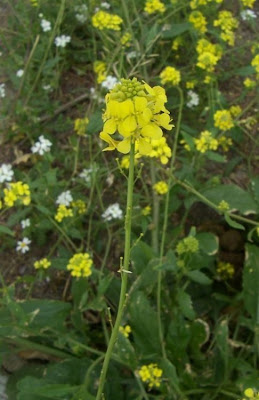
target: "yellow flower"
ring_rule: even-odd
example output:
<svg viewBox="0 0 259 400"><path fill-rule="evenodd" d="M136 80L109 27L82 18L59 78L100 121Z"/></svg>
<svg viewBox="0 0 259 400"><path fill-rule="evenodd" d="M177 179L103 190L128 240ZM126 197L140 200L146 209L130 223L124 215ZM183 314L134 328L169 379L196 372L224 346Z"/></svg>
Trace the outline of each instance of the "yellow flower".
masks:
<svg viewBox="0 0 259 400"><path fill-rule="evenodd" d="M255 69L258 74L259 72L259 54L257 54L252 60L251 64Z"/></svg>
<svg viewBox="0 0 259 400"><path fill-rule="evenodd" d="M183 43L183 39L181 37L177 37L177 38L173 40L172 45L172 50L177 51L179 48Z"/></svg>
<svg viewBox="0 0 259 400"><path fill-rule="evenodd" d="M84 201L79 199L80 200L72 201L71 205L77 210L79 215L85 214L85 213L87 209L86 205Z"/></svg>
<svg viewBox="0 0 259 400"><path fill-rule="evenodd" d="M182 144L185 150L190 151L191 151L191 148L189 144L183 139L181 139L180 142L180 144Z"/></svg>
<svg viewBox="0 0 259 400"><path fill-rule="evenodd" d="M146 216L150 214L151 212L151 207L152 206L148 205L147 206L143 208L141 212L142 214L142 215Z"/></svg>
<svg viewBox="0 0 259 400"><path fill-rule="evenodd" d="M241 0L241 1L245 7L253 8L255 1L256 0Z"/></svg>
<svg viewBox="0 0 259 400"><path fill-rule="evenodd" d="M118 31L121 29L120 25L122 24L123 20L119 16L115 14L111 14L104 11L100 10L92 17L92 23L94 27L100 29L98 30L102 30L106 29Z"/></svg>
<svg viewBox="0 0 259 400"><path fill-rule="evenodd" d="M170 131L173 126L170 119L169 112L164 105L167 100L164 89L158 86L152 88L145 83L140 83L135 77L131 80L122 79L106 96L106 109L103 115L104 125L103 130L100 134L100 138L110 145L104 150L112 150L116 149L123 154L129 153L132 141L136 143L136 148L141 155L148 155L152 150L151 141L155 139L161 139L163 132L161 127ZM116 140L111 137L117 131L123 140Z"/></svg>
<svg viewBox="0 0 259 400"><path fill-rule="evenodd" d="M181 77L180 71L177 70L173 67L167 66L169 67L164 68L162 72L160 74L161 83L164 84L169 83L174 86L176 86L180 83Z"/></svg>
<svg viewBox="0 0 259 400"><path fill-rule="evenodd" d="M69 208L68 208L64 205L59 205L57 212L55 216L55 220L61 223L64 218L73 217L73 210Z"/></svg>
<svg viewBox="0 0 259 400"><path fill-rule="evenodd" d="M168 189L168 184L164 181L161 181L157 182L157 183L153 185L153 188L158 194L163 195L167 193L169 188Z"/></svg>
<svg viewBox="0 0 259 400"><path fill-rule="evenodd" d="M190 14L189 18L189 22L193 25L196 30L203 34L204 33L207 31L207 26L206 28L207 23L206 19L203 14L199 11L194 11Z"/></svg>
<svg viewBox="0 0 259 400"><path fill-rule="evenodd" d="M74 121L74 129L77 134L77 135L81 136L85 136L86 132L86 128L89 123L89 119L87 118L79 118Z"/></svg>
<svg viewBox="0 0 259 400"><path fill-rule="evenodd" d="M2 209L3 205L2 201L0 199L0 211Z"/></svg>
<svg viewBox="0 0 259 400"><path fill-rule="evenodd" d="M130 46L130 42L132 38L132 35L129 33L127 32L121 37L120 42L121 43L123 47L128 47Z"/></svg>
<svg viewBox="0 0 259 400"><path fill-rule="evenodd" d="M147 0L145 4L145 6L144 11L148 13L148 14L152 14L156 12L164 13L166 9L164 4L159 0Z"/></svg>
<svg viewBox="0 0 259 400"><path fill-rule="evenodd" d="M152 149L149 155L149 157L155 158L159 158L162 164L167 164L171 155L171 150L169 146L167 144L165 136L160 139L155 140L151 140L151 143Z"/></svg>
<svg viewBox="0 0 259 400"><path fill-rule="evenodd" d="M106 68L107 68L105 63L101 61L95 61L93 65L93 67L94 71L97 76L97 83L101 83L105 80L107 76L106 72Z"/></svg>
<svg viewBox="0 0 259 400"><path fill-rule="evenodd" d="M195 87L196 83L195 81L187 81L186 84L186 88L189 89L193 89Z"/></svg>
<svg viewBox="0 0 259 400"><path fill-rule="evenodd" d="M223 148L221 149L226 152L229 151L230 146L234 143L233 142L231 138L227 138L226 136L221 136L218 140L218 145Z"/></svg>
<svg viewBox="0 0 259 400"><path fill-rule="evenodd" d="M123 156L120 162L120 167L124 169L129 169L130 163L130 159L128 155L124 156Z"/></svg>
<svg viewBox="0 0 259 400"><path fill-rule="evenodd" d="M92 267L93 262L88 253L78 253L73 256L69 261L68 265L67 266L67 270L71 271L71 275L74 277L87 277L91 275L92 273L91 267Z"/></svg>
<svg viewBox="0 0 259 400"><path fill-rule="evenodd" d="M5 188L4 191L4 202L7 207L12 207L16 201L20 201L25 205L29 205L31 201L30 190L28 184L25 184L20 181L16 182L9 185L9 188Z"/></svg>
<svg viewBox="0 0 259 400"><path fill-rule="evenodd" d="M220 212L221 211L224 212L229 210L230 208L229 204L224 200L223 200L218 204L218 208Z"/></svg>
<svg viewBox="0 0 259 400"><path fill-rule="evenodd" d="M238 105L235 106L234 104L233 106L231 106L229 110L232 116L235 117L239 116L241 114L242 110L240 106Z"/></svg>
<svg viewBox="0 0 259 400"><path fill-rule="evenodd" d="M131 325L127 325L123 327L124 326L121 326L119 328L119 332L121 332L127 339L129 336L129 335L132 331L131 327L129 326Z"/></svg>
<svg viewBox="0 0 259 400"><path fill-rule="evenodd" d="M219 276L220 279L224 280L231 279L234 275L235 271L234 266L230 263L222 262L218 262L218 265L216 271Z"/></svg>
<svg viewBox="0 0 259 400"><path fill-rule="evenodd" d="M152 363L148 365L144 365L139 369L138 373L140 377L143 382L148 384L149 389L152 389L153 387L158 388L160 387L162 378L163 370L159 368L157 364L153 363Z"/></svg>
<svg viewBox="0 0 259 400"><path fill-rule="evenodd" d="M203 53L198 55L197 66L202 69L206 70L209 72L213 72L216 65L219 60L219 58L215 55L209 52L205 52Z"/></svg>
<svg viewBox="0 0 259 400"><path fill-rule="evenodd" d="M176 247L176 251L179 255L190 252L191 253L197 253L199 249L199 242L196 238L192 236L188 236L180 241L177 245Z"/></svg>
<svg viewBox="0 0 259 400"><path fill-rule="evenodd" d="M221 35L222 40L226 41L230 46L234 46L234 35L233 30L235 30L238 26L238 22L231 12L226 10L224 10L219 12L218 19L214 21L214 26L220 26L221 30L222 31L220 37Z"/></svg>
<svg viewBox="0 0 259 400"><path fill-rule="evenodd" d="M231 114L229 110L218 110L214 115L214 126L217 127L223 131L226 131L234 127L234 124L232 119Z"/></svg>
<svg viewBox="0 0 259 400"><path fill-rule="evenodd" d="M34 263L34 268L37 269L47 269L51 266L51 262L46 258L44 258L39 260Z"/></svg>
<svg viewBox="0 0 259 400"><path fill-rule="evenodd" d="M256 86L256 82L249 78L246 78L244 81L244 86L249 89L251 89L255 87Z"/></svg>
<svg viewBox="0 0 259 400"><path fill-rule="evenodd" d="M38 0L30 0L31 4L33 7L37 7L38 5Z"/></svg>
<svg viewBox="0 0 259 400"><path fill-rule="evenodd" d="M207 130L201 132L199 138L194 140L196 148L196 149L202 153L204 153L208 150L217 150L218 146L218 142L217 139L213 138L211 132Z"/></svg>
<svg viewBox="0 0 259 400"><path fill-rule="evenodd" d="M200 6L207 5L209 3L217 2L215 3L219 4L222 3L223 0L192 0L190 3L190 7L193 9L195 9Z"/></svg>

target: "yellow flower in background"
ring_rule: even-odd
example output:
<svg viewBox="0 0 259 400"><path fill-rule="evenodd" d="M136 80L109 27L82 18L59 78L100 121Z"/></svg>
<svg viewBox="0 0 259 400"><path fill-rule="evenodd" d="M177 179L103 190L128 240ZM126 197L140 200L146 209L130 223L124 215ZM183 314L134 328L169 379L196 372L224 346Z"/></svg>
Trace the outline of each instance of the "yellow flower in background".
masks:
<svg viewBox="0 0 259 400"><path fill-rule="evenodd" d="M54 218L58 222L62 222L62 221L64 218L73 217L73 210L70 208L65 207L67 206L60 204L62 205L59 205L57 212Z"/></svg>
<svg viewBox="0 0 259 400"><path fill-rule="evenodd" d="M180 142L181 145L183 145L184 149L188 151L191 151L191 148L189 144L183 139L181 139Z"/></svg>
<svg viewBox="0 0 259 400"><path fill-rule="evenodd" d="M163 69L159 76L160 76L161 82L163 85L167 83L169 83L174 86L176 86L180 83L181 77L180 70L179 72L176 68L168 66Z"/></svg>
<svg viewBox="0 0 259 400"><path fill-rule="evenodd" d="M0 199L0 211L2 209L3 205L2 201Z"/></svg>
<svg viewBox="0 0 259 400"><path fill-rule="evenodd" d="M153 185L153 188L157 194L163 195L167 193L169 188L167 183L164 181L161 181L157 182L157 183Z"/></svg>
<svg viewBox="0 0 259 400"><path fill-rule="evenodd" d="M226 131L229 130L234 127L234 125L231 114L229 110L218 110L214 115L214 126L222 130L222 131Z"/></svg>
<svg viewBox="0 0 259 400"><path fill-rule="evenodd" d="M197 66L200 68L205 70L209 72L213 72L217 63L221 59L222 55L222 48L218 45L213 44L206 39L200 39L197 44L196 49L196 50L198 54Z"/></svg>
<svg viewBox="0 0 259 400"><path fill-rule="evenodd" d="M129 335L132 331L131 327L129 326L131 325L127 325L123 327L124 326L121 326L119 328L119 332L121 332L127 339L129 336Z"/></svg>
<svg viewBox="0 0 259 400"><path fill-rule="evenodd" d="M250 399L255 400L259 400L259 392L254 390L255 389L249 388L248 388L244 391L244 395Z"/></svg>
<svg viewBox="0 0 259 400"><path fill-rule="evenodd" d="M221 280L226 280L230 279L234 276L235 270L234 266L230 263L224 262L218 262L218 264L216 270L216 271L218 275Z"/></svg>
<svg viewBox="0 0 259 400"><path fill-rule="evenodd" d="M34 268L37 269L47 269L51 266L51 262L46 258L44 258L39 260L34 263Z"/></svg>
<svg viewBox="0 0 259 400"><path fill-rule="evenodd" d="M242 4L246 7L253 8L255 1L256 0L241 0Z"/></svg>
<svg viewBox="0 0 259 400"><path fill-rule="evenodd" d="M197 31L203 34L204 33L207 31L207 23L206 19L203 14L199 11L194 11L190 14L189 19L189 21L194 27Z"/></svg>
<svg viewBox="0 0 259 400"><path fill-rule="evenodd" d="M120 162L120 167L124 169L129 169L130 163L130 159L128 155L124 156L123 156Z"/></svg>
<svg viewBox="0 0 259 400"><path fill-rule="evenodd" d="M242 110L240 106L238 105L235 106L234 104L233 106L231 106L229 110L230 112L233 117L237 117L241 114Z"/></svg>
<svg viewBox="0 0 259 400"><path fill-rule="evenodd" d="M231 138L228 138L224 135L219 138L218 139L218 144L222 149L225 152L229 151L230 146L232 146L233 142Z"/></svg>
<svg viewBox="0 0 259 400"><path fill-rule="evenodd" d="M214 25L215 27L219 26L220 27L222 32L221 31L220 37L221 35L222 40L226 41L230 46L234 46L234 39L235 39L233 31L238 27L238 23L237 19L233 17L233 15L230 11L224 10L219 12L218 19L214 20Z"/></svg>
<svg viewBox="0 0 259 400"><path fill-rule="evenodd" d="M251 89L255 87L256 85L256 81L253 80L249 78L246 78L244 81L244 86L249 89Z"/></svg>
<svg viewBox="0 0 259 400"><path fill-rule="evenodd" d="M199 250L199 242L196 238L192 236L188 236L180 241L177 245L176 248L176 252L180 255L186 253L197 253Z"/></svg>
<svg viewBox="0 0 259 400"><path fill-rule="evenodd" d="M14 183L10 183L7 188L4 189L4 202L7 207L12 207L15 203L16 201L20 202L24 205L29 205L31 201L30 189L29 188L28 184L24 184L23 182L19 181Z"/></svg>
<svg viewBox="0 0 259 400"><path fill-rule="evenodd" d="M74 129L77 134L77 135L81 136L85 136L86 132L86 128L89 123L89 119L87 118L79 118L74 121Z"/></svg>
<svg viewBox="0 0 259 400"><path fill-rule="evenodd" d="M219 212L220 211L224 212L229 210L230 208L229 203L228 203L224 200L222 200L218 205Z"/></svg>
<svg viewBox="0 0 259 400"><path fill-rule="evenodd" d="M79 199L80 200L72 201L71 205L75 208L79 215L85 214L87 209L85 202L83 200Z"/></svg>
<svg viewBox="0 0 259 400"><path fill-rule="evenodd" d="M190 2L190 6L192 9L196 9L197 7L206 5L210 3L211 3L215 2L213 3L219 4L223 2L223 0L193 0Z"/></svg>
<svg viewBox="0 0 259 400"><path fill-rule="evenodd" d="M148 14L152 14L156 12L163 13L164 13L166 9L164 3L163 3L159 0L147 0L145 4L145 6L144 11L148 13Z"/></svg>
<svg viewBox="0 0 259 400"><path fill-rule="evenodd" d="M152 150L151 140L160 139L163 134L161 127L170 131L173 126L170 119L169 112L164 105L167 100L165 91L162 87L156 86L152 88L145 83L140 83L135 77L132 80L122 79L106 96L106 109L103 115L104 125L103 130L100 134L100 138L108 143L108 147L103 150L112 150L116 149L123 154L128 154L130 151L131 143L135 141L137 150L140 155L149 155ZM117 132L122 138L122 140L115 140L110 136Z"/></svg>
<svg viewBox="0 0 259 400"><path fill-rule="evenodd" d="M183 45L183 41L182 37L177 37L177 38L173 40L172 45L172 50L177 51L179 48L180 47Z"/></svg>
<svg viewBox="0 0 259 400"><path fill-rule="evenodd" d="M121 28L120 24L121 25L123 21L121 17L115 14L111 14L107 12L100 10L92 17L92 23L94 27L100 29L98 30L103 30L105 29L119 31Z"/></svg>
<svg viewBox="0 0 259 400"><path fill-rule="evenodd" d="M204 153L209 150L217 150L218 146L218 142L217 139L213 138L212 134L210 131L206 130L200 133L200 137L196 139L194 139L194 144L195 142L196 149L202 153Z"/></svg>
<svg viewBox="0 0 259 400"><path fill-rule="evenodd" d="M152 140L151 141L152 150L148 156L152 158L159 158L162 164L167 164L171 155L171 149L168 145L165 137L160 138L162 139Z"/></svg>
<svg viewBox="0 0 259 400"><path fill-rule="evenodd" d="M149 389L152 389L153 387L158 388L160 387L162 379L163 370L159 368L157 364L153 363L152 363L148 365L144 365L139 369L138 373L140 377L143 382L148 384Z"/></svg>
<svg viewBox="0 0 259 400"><path fill-rule="evenodd" d="M255 69L255 70L259 75L259 54L257 54L252 60L251 64Z"/></svg>
<svg viewBox="0 0 259 400"><path fill-rule="evenodd" d="M148 205L147 206L143 208L141 212L142 214L142 215L146 216L150 215L151 211L151 207L152 206Z"/></svg>
<svg viewBox="0 0 259 400"><path fill-rule="evenodd" d="M124 33L120 40L120 44L121 43L123 47L128 47L130 46L130 42L132 38L132 35L130 33L126 32L125 35Z"/></svg>
<svg viewBox="0 0 259 400"><path fill-rule="evenodd" d="M38 0L30 0L30 2L33 7L37 7L38 5Z"/></svg>
<svg viewBox="0 0 259 400"><path fill-rule="evenodd" d="M92 267L93 262L88 253L78 253L73 256L69 261L68 265L67 266L67 270L71 271L71 275L74 277L87 277L91 275L92 273L91 267Z"/></svg>
<svg viewBox="0 0 259 400"><path fill-rule="evenodd" d="M97 76L97 83L101 83L106 79L107 75L106 71L107 67L105 63L101 61L95 61L93 65L93 67L94 71Z"/></svg>
<svg viewBox="0 0 259 400"><path fill-rule="evenodd" d="M187 81L186 84L186 88L189 89L193 89L195 86L197 82L193 80L194 81Z"/></svg>

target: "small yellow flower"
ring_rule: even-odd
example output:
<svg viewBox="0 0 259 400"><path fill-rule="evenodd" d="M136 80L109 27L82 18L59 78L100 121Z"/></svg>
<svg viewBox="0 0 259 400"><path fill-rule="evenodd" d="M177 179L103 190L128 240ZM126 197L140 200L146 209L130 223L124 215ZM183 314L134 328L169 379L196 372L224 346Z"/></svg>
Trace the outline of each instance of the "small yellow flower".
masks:
<svg viewBox="0 0 259 400"><path fill-rule="evenodd" d="M85 214L87 209L85 202L83 200L79 199L80 200L72 201L71 205L77 210L79 215Z"/></svg>
<svg viewBox="0 0 259 400"><path fill-rule="evenodd" d="M206 33L207 29L207 23L206 19L203 14L199 11L194 11L190 14L189 19L189 21L194 27L197 31L203 34Z"/></svg>
<svg viewBox="0 0 259 400"><path fill-rule="evenodd" d="M74 121L74 129L77 134L77 135L81 136L85 136L86 132L86 128L89 123L89 119L87 118L79 118Z"/></svg>
<svg viewBox="0 0 259 400"><path fill-rule="evenodd" d="M172 45L172 50L176 51L178 50L181 45L182 47L183 41L184 40L180 37L177 37L177 38L173 40Z"/></svg>
<svg viewBox="0 0 259 400"><path fill-rule="evenodd" d="M104 11L100 10L92 17L92 23L94 27L100 29L98 30L103 30L105 29L119 31L121 28L120 24L121 25L123 21L120 16L119 16L115 14L111 14Z"/></svg>
<svg viewBox="0 0 259 400"><path fill-rule="evenodd" d="M157 364L153 363L152 363L148 365L144 365L139 369L138 373L140 377L143 382L148 384L149 389L152 389L153 387L158 388L160 387L162 379L163 370L159 368Z"/></svg>
<svg viewBox="0 0 259 400"><path fill-rule="evenodd" d="M4 189L4 202L7 207L12 207L16 201L20 201L25 205L29 205L31 201L30 190L28 184L24 184L23 182L19 181L18 182L12 183L8 186L10 187Z"/></svg>
<svg viewBox="0 0 259 400"><path fill-rule="evenodd" d="M229 204L224 200L222 200L218 205L218 209L223 212L228 211L230 208Z"/></svg>
<svg viewBox="0 0 259 400"><path fill-rule="evenodd" d="M234 275L235 271L234 266L230 263L222 262L218 262L218 265L216 271L220 279L223 280L231 279Z"/></svg>
<svg viewBox="0 0 259 400"><path fill-rule="evenodd" d="M131 327L129 326L131 325L127 325L123 327L124 326L121 326L119 328L119 332L121 332L127 339L129 336L129 335L132 331Z"/></svg>
<svg viewBox="0 0 259 400"><path fill-rule="evenodd" d="M222 130L222 131L226 131L229 130L234 127L234 124L232 119L231 114L229 110L218 110L214 115L214 126Z"/></svg>
<svg viewBox="0 0 259 400"><path fill-rule="evenodd" d="M55 216L55 220L61 223L64 218L73 217L73 210L70 208L68 208L64 205L59 205L57 212Z"/></svg>
<svg viewBox="0 0 259 400"><path fill-rule="evenodd" d="M246 7L253 8L255 1L256 0L241 0L244 6Z"/></svg>
<svg viewBox="0 0 259 400"><path fill-rule="evenodd" d="M67 266L67 270L71 271L71 275L74 277L87 277L91 275L92 273L91 267L92 267L93 262L88 253L78 253L73 256L69 261L68 265Z"/></svg>
<svg viewBox="0 0 259 400"><path fill-rule="evenodd" d="M171 155L171 150L169 146L167 145L166 138L164 137L160 138L162 139L152 140L151 141L152 150L148 156L152 158L159 158L162 164L167 164Z"/></svg>
<svg viewBox="0 0 259 400"><path fill-rule="evenodd" d="M191 148L189 144L183 139L181 139L180 142L181 145L183 145L184 149L188 151L191 151Z"/></svg>
<svg viewBox="0 0 259 400"><path fill-rule="evenodd" d="M199 249L199 242L196 238L192 236L188 236L180 241L177 245L176 248L176 252L180 255L186 253L197 253Z"/></svg>
<svg viewBox="0 0 259 400"><path fill-rule="evenodd" d="M164 84L169 83L174 86L176 86L180 83L181 77L180 71L177 70L173 67L167 66L169 67L164 68L160 74L161 83L164 85Z"/></svg>
<svg viewBox="0 0 259 400"><path fill-rule="evenodd" d="M123 47L128 47L130 46L130 42L132 38L132 35L129 33L127 32L121 37L120 42L121 43Z"/></svg>
<svg viewBox="0 0 259 400"><path fill-rule="evenodd" d="M218 19L214 21L214 26L218 26L220 27L222 32L221 31L220 37L221 35L222 40L226 41L230 46L234 46L234 39L235 39L233 30L234 31L238 26L238 22L231 12L226 10L224 10L219 12Z"/></svg>
<svg viewBox="0 0 259 400"><path fill-rule="evenodd" d="M244 81L244 86L249 89L251 89L255 87L256 86L256 82L253 80L249 78L246 78Z"/></svg>
<svg viewBox="0 0 259 400"><path fill-rule="evenodd" d="M157 183L153 185L153 188L158 194L163 195L167 193L169 188L168 189L168 184L164 181L161 181L157 182Z"/></svg>
<svg viewBox="0 0 259 400"><path fill-rule="evenodd" d="M235 105L231 106L229 110L231 114L234 118L237 117L241 114L242 110L240 106L239 105L233 106Z"/></svg>
<svg viewBox="0 0 259 400"><path fill-rule="evenodd" d="M39 260L34 263L34 268L37 269L47 269L51 266L51 262L46 258L44 258Z"/></svg>
<svg viewBox="0 0 259 400"><path fill-rule="evenodd" d="M120 167L123 169L129 169L130 163L130 159L128 155L124 156L123 156L120 162Z"/></svg>
<svg viewBox="0 0 259 400"><path fill-rule="evenodd" d="M146 216L150 215L151 211L151 207L152 206L148 205L144 207L141 212L142 214L142 215Z"/></svg>
<svg viewBox="0 0 259 400"><path fill-rule="evenodd" d="M193 81L187 81L186 84L186 88L189 89L193 89L195 86L197 82Z"/></svg>
<svg viewBox="0 0 259 400"><path fill-rule="evenodd" d="M257 54L252 60L251 64L255 69L258 74L259 74L259 54Z"/></svg>
<svg viewBox="0 0 259 400"><path fill-rule="evenodd" d="M152 14L156 12L163 13L164 13L166 9L164 4L159 0L147 0L145 4L145 6L144 11L148 13L148 14Z"/></svg>
<svg viewBox="0 0 259 400"><path fill-rule="evenodd" d="M201 152L202 153L204 153L209 150L217 150L218 146L218 142L217 139L213 138L211 132L208 131L208 130L204 130L206 131L201 132L199 138L194 140L195 145L197 150Z"/></svg>
<svg viewBox="0 0 259 400"><path fill-rule="evenodd" d="M95 61L93 65L93 67L94 71L97 76L97 83L99 84L103 82L106 78L107 77L106 70L107 67L105 63L101 61Z"/></svg>
<svg viewBox="0 0 259 400"><path fill-rule="evenodd" d="M218 144L222 149L225 152L229 151L230 146L232 146L233 142L231 138L227 138L227 137L223 135L224 136L221 136L218 140Z"/></svg>

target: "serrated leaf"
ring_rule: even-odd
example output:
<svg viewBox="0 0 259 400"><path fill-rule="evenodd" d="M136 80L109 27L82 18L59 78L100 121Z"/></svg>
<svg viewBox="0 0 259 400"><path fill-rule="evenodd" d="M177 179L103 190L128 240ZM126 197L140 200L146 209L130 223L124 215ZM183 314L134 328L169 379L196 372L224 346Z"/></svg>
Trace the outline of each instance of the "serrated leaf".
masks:
<svg viewBox="0 0 259 400"><path fill-rule="evenodd" d="M245 227L242 225L233 220L226 212L224 215L226 221L229 225L230 226L236 229L243 230L245 230Z"/></svg>
<svg viewBox="0 0 259 400"><path fill-rule="evenodd" d="M212 282L213 281L209 278L202 272L198 270L192 270L194 271L189 271L187 272L187 276L193 281L202 285L210 285Z"/></svg>
<svg viewBox="0 0 259 400"><path fill-rule="evenodd" d="M193 319L195 318L195 313L193 308L192 301L190 295L181 289L179 289L176 296L179 306L179 307L182 312L184 316L192 320Z"/></svg>

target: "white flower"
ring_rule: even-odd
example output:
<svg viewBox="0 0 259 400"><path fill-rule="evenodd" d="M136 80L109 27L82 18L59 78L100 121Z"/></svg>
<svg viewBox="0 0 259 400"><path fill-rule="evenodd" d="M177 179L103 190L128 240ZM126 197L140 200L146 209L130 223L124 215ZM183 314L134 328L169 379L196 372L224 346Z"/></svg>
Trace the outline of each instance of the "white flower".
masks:
<svg viewBox="0 0 259 400"><path fill-rule="evenodd" d="M5 84L3 83L1 84L0 85L0 98L4 98L6 94L5 91Z"/></svg>
<svg viewBox="0 0 259 400"><path fill-rule="evenodd" d="M83 24L84 23L87 21L87 15L88 7L84 4L80 5L75 7L75 12L76 12L75 16L78 21L79 22Z"/></svg>
<svg viewBox="0 0 259 400"><path fill-rule="evenodd" d="M139 54L138 52L133 50L133 51L127 53L127 58L129 59L136 58L140 55Z"/></svg>
<svg viewBox="0 0 259 400"><path fill-rule="evenodd" d="M103 96L98 95L98 93L96 93L96 89L93 87L91 87L90 90L91 95L93 99L96 99L98 103L104 103L105 101L103 97Z"/></svg>
<svg viewBox="0 0 259 400"><path fill-rule="evenodd" d="M113 89L114 86L118 83L118 79L117 78L110 75L109 74L106 78L101 84L102 87L107 89L109 90Z"/></svg>
<svg viewBox="0 0 259 400"><path fill-rule="evenodd" d="M91 177L93 170L94 169L91 168L87 169L83 169L83 170L79 175L80 178L84 179L86 183L89 183L91 179Z"/></svg>
<svg viewBox="0 0 259 400"><path fill-rule="evenodd" d="M30 219L28 218L29 219L25 219L21 221L21 225L22 229L24 229L30 226Z"/></svg>
<svg viewBox="0 0 259 400"><path fill-rule="evenodd" d="M47 85L43 85L42 88L46 91L52 91L53 90L51 86L52 85L47 84L49 85L45 84Z"/></svg>
<svg viewBox="0 0 259 400"><path fill-rule="evenodd" d="M43 31L43 32L47 32L51 30L51 22L45 19L42 19L40 23L41 27Z"/></svg>
<svg viewBox="0 0 259 400"><path fill-rule="evenodd" d="M106 2L103 2L99 5L103 8L108 9L110 8L110 4Z"/></svg>
<svg viewBox="0 0 259 400"><path fill-rule="evenodd" d="M41 155L42 155L45 153L50 151L50 147L52 146L52 143L42 135L41 135L38 140L31 148L32 153L37 153Z"/></svg>
<svg viewBox="0 0 259 400"><path fill-rule="evenodd" d="M0 183L2 183L6 181L11 181L14 174L13 169L12 171L12 166L9 164L2 164L0 167Z"/></svg>
<svg viewBox="0 0 259 400"><path fill-rule="evenodd" d="M62 48L66 47L67 43L69 43L71 41L71 37L66 35L60 35L62 36L57 36L55 39L55 45L58 47L64 47Z"/></svg>
<svg viewBox="0 0 259 400"><path fill-rule="evenodd" d="M192 108L193 106L197 106L199 103L199 95L195 92L191 90L190 89L187 93L188 97L188 102L186 103L187 107Z"/></svg>
<svg viewBox="0 0 259 400"><path fill-rule="evenodd" d="M29 246L31 242L31 240L26 237L25 236L22 240L17 242L16 251L19 251L24 254L25 253L29 251Z"/></svg>
<svg viewBox="0 0 259 400"><path fill-rule="evenodd" d="M72 196L70 191L68 190L69 191L65 191L61 193L58 197L56 201L56 204L61 205L65 205L67 208L73 200Z"/></svg>
<svg viewBox="0 0 259 400"><path fill-rule="evenodd" d="M249 9L244 9L246 10L241 11L240 15L242 20L245 21L257 18L257 16L256 14L253 10Z"/></svg>
<svg viewBox="0 0 259 400"><path fill-rule="evenodd" d="M20 78L21 77L23 76L24 72L24 70L23 69L19 69L16 73L16 76Z"/></svg>
<svg viewBox="0 0 259 400"><path fill-rule="evenodd" d="M105 221L109 221L113 219L122 219L123 215L123 213L118 203L116 203L114 204L109 206L106 210L102 215L102 217Z"/></svg>

